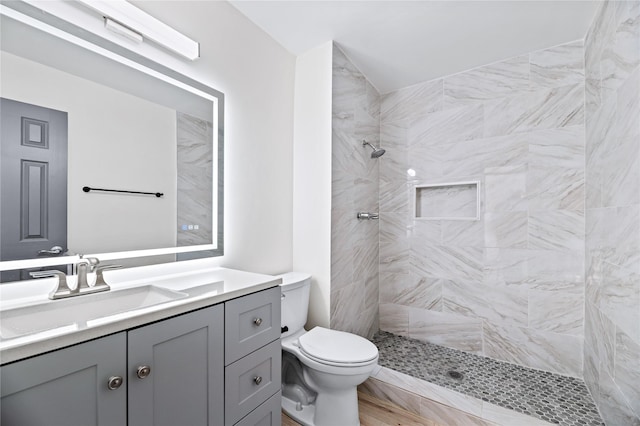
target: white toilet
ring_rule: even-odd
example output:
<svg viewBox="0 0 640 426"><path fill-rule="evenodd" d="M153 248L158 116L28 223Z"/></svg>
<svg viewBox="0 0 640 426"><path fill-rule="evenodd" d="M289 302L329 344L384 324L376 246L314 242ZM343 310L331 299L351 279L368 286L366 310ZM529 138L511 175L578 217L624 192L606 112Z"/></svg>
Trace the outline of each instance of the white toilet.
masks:
<svg viewBox="0 0 640 426"><path fill-rule="evenodd" d="M299 423L306 426L359 426L357 386L366 380L377 366L378 354L377 347L365 338L349 333L316 327L308 332L303 328L307 318L311 278L309 274L292 272L282 275L282 331L281 340L283 352L282 369L282 407L287 414Z"/></svg>

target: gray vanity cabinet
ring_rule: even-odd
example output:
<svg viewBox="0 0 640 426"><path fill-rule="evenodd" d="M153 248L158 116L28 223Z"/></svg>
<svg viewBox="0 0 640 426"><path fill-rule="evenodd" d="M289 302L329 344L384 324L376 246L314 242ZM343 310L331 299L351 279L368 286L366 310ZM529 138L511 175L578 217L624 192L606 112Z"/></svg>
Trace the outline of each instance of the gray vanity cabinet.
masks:
<svg viewBox="0 0 640 426"><path fill-rule="evenodd" d="M223 392L224 378L224 310L221 304L128 331L128 426L222 425L224 414L224 396Z"/></svg>
<svg viewBox="0 0 640 426"><path fill-rule="evenodd" d="M225 422L225 426L240 425L246 426L280 424L281 352L281 291L278 286L226 302L225 307Z"/></svg>
<svg viewBox="0 0 640 426"><path fill-rule="evenodd" d="M64 426L73 425L128 426L220 425L224 424L224 306L220 304L131 330L80 344L0 367L1 389L0 413L2 426Z"/></svg>
<svg viewBox="0 0 640 426"><path fill-rule="evenodd" d="M251 426L280 424L280 371L281 367L280 328L280 287L275 287L208 307L37 356L0 367L0 426L59 426L80 425L121 426L234 425ZM230 346L225 363L225 341Z"/></svg>
<svg viewBox="0 0 640 426"><path fill-rule="evenodd" d="M43 425L54 426L79 425L88 426L97 424L119 426L126 424L126 414L127 394L126 383L121 382L118 387L118 378L124 378L126 374L126 331L116 334L7 365L0 368L0 423L4 426L18 426ZM113 390L109 389L110 378Z"/></svg>

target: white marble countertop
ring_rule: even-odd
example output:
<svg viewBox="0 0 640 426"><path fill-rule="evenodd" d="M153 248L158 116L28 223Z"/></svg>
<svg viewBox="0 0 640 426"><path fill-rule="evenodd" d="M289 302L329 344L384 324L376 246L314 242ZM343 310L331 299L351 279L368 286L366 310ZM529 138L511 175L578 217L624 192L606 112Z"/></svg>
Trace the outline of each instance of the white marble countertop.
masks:
<svg viewBox="0 0 640 426"><path fill-rule="evenodd" d="M0 364L4 364L143 325L216 304L281 284L281 279L275 276L259 274L224 268L216 267L187 271L137 270L105 271L105 279L113 291L139 286L150 285L176 291L188 292L192 288L207 285L204 292L195 291L187 297L110 316L106 318L93 320L17 337L4 339L0 337ZM26 306L57 303L48 299L48 294L56 286L56 279L41 279L17 283L0 285L0 311ZM72 298L79 301L93 295L81 295Z"/></svg>

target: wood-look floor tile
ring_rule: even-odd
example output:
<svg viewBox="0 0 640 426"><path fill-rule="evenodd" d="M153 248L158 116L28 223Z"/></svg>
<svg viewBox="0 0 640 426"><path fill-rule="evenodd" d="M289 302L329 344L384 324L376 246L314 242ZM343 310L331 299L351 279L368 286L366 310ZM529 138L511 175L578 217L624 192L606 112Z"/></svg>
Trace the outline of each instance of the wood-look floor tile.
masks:
<svg viewBox="0 0 640 426"><path fill-rule="evenodd" d="M359 401L359 410L361 426L440 426L429 420L404 410L392 404L362 393L358 393ZM300 426L299 424L283 413L282 422L282 426Z"/></svg>

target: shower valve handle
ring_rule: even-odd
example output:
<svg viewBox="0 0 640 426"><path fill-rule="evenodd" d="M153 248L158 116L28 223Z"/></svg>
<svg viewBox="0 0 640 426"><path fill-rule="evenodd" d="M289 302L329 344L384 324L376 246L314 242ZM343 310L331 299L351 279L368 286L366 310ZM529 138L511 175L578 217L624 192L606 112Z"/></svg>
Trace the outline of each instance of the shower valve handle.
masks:
<svg viewBox="0 0 640 426"><path fill-rule="evenodd" d="M364 212L359 212L357 213L357 217L358 219L367 220L375 220L379 219L379 215L378 213Z"/></svg>

